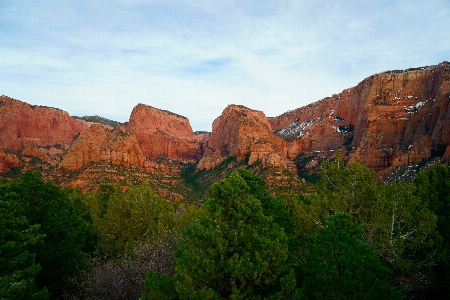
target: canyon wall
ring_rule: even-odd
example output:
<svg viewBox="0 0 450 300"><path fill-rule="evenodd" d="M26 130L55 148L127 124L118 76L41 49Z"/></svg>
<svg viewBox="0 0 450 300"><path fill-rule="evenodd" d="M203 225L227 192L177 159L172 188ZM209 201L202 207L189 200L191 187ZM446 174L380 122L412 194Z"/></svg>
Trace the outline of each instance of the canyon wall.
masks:
<svg viewBox="0 0 450 300"><path fill-rule="evenodd" d="M273 118L267 118L263 112L236 105L227 106L220 117L213 122L211 133L200 132L194 134L187 118L139 103L131 113L129 122L114 129L109 126L75 119L59 109L31 105L5 96L0 97L0 173L5 173L15 168L27 169L36 166L42 170L50 172L60 169L74 171L97 162L130 168L134 166L145 172L179 172L178 166L157 162L160 157L177 162L195 163L198 170L215 168L229 157L235 157L239 160L247 160L249 165L257 164L290 170L294 175L298 171L294 161L299 154L324 158L333 158L339 149L346 159L352 161L358 159L364 164L377 171L386 172L394 168L419 163L434 157L448 163L450 158L450 63L444 62L435 66L398 71L389 71L368 77L355 86L332 96Z"/></svg>
<svg viewBox="0 0 450 300"><path fill-rule="evenodd" d="M175 160L188 161L195 162L200 158L201 152L199 143L193 132L188 119L170 112L158 109L142 104L138 104L132 111L126 130L131 134L135 136L144 156L148 158L156 157L162 155Z"/></svg>
<svg viewBox="0 0 450 300"><path fill-rule="evenodd" d="M355 87L345 90L341 93L268 120L277 134L287 140L296 140L300 142L303 150L306 154L319 153L324 157L332 157L339 148L351 160L359 158L362 163L375 170L382 170L417 163L427 159L432 155L439 156L443 155L450 142L450 63L444 62L435 66L398 71L390 71L368 77Z"/></svg>
<svg viewBox="0 0 450 300"><path fill-rule="evenodd" d="M31 105L21 101L4 96L0 96L0 148L7 149L17 152L21 151L27 147L31 147L35 146L40 147L59 144L70 144L75 137L81 132L89 128L89 123L81 120L77 120L69 116L68 113L58 109Z"/></svg>
<svg viewBox="0 0 450 300"><path fill-rule="evenodd" d="M240 160L247 158L250 166L258 160L265 166L281 167L295 172L296 167L292 160L301 150L296 142L288 142L273 134L272 127L263 112L249 109L243 106L234 105L230 105L223 111L222 115L213 122L212 133L203 145L204 154L198 165L198 169L211 169L217 166L228 157L232 156Z"/></svg>

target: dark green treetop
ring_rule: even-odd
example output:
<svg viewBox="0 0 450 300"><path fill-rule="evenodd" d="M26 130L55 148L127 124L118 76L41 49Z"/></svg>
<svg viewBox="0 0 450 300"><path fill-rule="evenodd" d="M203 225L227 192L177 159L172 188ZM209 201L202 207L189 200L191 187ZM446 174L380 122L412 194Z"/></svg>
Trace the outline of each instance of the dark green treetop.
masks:
<svg viewBox="0 0 450 300"><path fill-rule="evenodd" d="M278 210L267 202L270 196L264 190L264 182L246 171L240 171L230 175L225 179L213 185L210 190L210 196L205 205L205 214L197 219L192 225L188 226L185 232L185 239L181 240L176 256L175 269L175 286L177 291L182 299L255 299L268 298L276 299L289 298L293 294L295 286L294 261L290 259L288 236L280 225L275 222L275 218L267 214L268 210Z"/></svg>
<svg viewBox="0 0 450 300"><path fill-rule="evenodd" d="M87 224L83 218L76 213L80 211L69 198L66 192L49 181L45 182L37 171L31 170L25 173L18 179L4 185L0 191L0 198L11 194L11 203L14 203L15 213L26 218L31 226L39 225L41 234L45 236L43 242L35 244L33 251L36 255L36 261L43 269L36 275L38 290L46 287L52 296L56 296L74 287L75 280L87 266L87 254L82 250L86 248L87 239L92 238Z"/></svg>
<svg viewBox="0 0 450 300"><path fill-rule="evenodd" d="M390 286L391 271L382 265L373 248L367 244L363 242L363 231L361 227L352 221L351 217L345 213L331 216L325 220L324 225L320 230L307 238L301 268L303 274L302 293L306 299L401 299L401 294Z"/></svg>
<svg viewBox="0 0 450 300"><path fill-rule="evenodd" d="M40 265L35 263L35 254L31 252L33 247L38 243L42 242L43 237L39 232L40 225L29 226L26 218L15 213L14 202L9 201L16 198L14 193L2 193L0 200L0 299L48 299L49 295L46 288L38 289L36 286L36 276L41 269ZM4 186L0 186L0 190L4 190Z"/></svg>

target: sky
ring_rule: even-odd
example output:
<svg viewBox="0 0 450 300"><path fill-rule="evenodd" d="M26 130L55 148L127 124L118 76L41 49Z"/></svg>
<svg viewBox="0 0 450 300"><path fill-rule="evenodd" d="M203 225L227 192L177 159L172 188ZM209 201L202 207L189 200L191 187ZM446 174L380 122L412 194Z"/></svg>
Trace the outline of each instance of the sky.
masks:
<svg viewBox="0 0 450 300"><path fill-rule="evenodd" d="M326 0L244 0L238 1L216 0L193 0L177 1L169 0L77 1L0 0L0 93L31 104L60 108L75 116L96 115L122 122L128 121L133 107L142 103L188 117L194 131L210 131L213 121L230 104L238 104L262 111L269 117L276 116L340 92L356 85L366 77L385 71L433 65L450 60L450 0Z"/></svg>

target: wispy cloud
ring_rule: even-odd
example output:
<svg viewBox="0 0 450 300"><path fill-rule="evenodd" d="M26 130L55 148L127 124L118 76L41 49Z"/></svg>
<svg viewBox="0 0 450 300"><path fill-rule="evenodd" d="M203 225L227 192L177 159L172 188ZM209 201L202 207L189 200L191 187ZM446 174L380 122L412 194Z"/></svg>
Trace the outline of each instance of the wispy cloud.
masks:
<svg viewBox="0 0 450 300"><path fill-rule="evenodd" d="M315 0L274 0L228 1L224 0L152 1L129 0L117 1L37 1L1 1L0 9L0 93L31 103L59 107L75 115L97 114L121 121L127 120L133 106L141 102L187 116L195 130L209 130L212 122L228 103L243 104L272 116L297 108L355 85L366 76L389 69L399 69L434 64L450 58L450 2L446 0L416 1L395 0L335 1Z"/></svg>

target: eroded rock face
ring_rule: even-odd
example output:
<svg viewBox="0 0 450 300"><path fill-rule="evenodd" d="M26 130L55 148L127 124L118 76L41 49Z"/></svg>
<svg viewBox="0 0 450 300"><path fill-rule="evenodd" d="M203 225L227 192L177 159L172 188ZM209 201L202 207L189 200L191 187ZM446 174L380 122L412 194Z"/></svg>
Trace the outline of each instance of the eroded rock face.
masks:
<svg viewBox="0 0 450 300"><path fill-rule="evenodd" d="M380 170L417 163L434 155L442 156L450 142L450 64L445 62L436 66L399 71L386 72L368 77L353 88L345 90L341 93L301 108L286 113L269 121L277 134L288 140L297 140L301 143L304 153L320 153L325 157L332 157L339 148L351 160L359 158L362 163L375 170Z"/></svg>
<svg viewBox="0 0 450 300"><path fill-rule="evenodd" d="M71 170L76 170L88 164L93 161L100 161L102 158L102 153L109 141L111 136L110 130L103 126L95 124L83 133L75 140L67 153L64 157L60 164L60 167Z"/></svg>
<svg viewBox="0 0 450 300"><path fill-rule="evenodd" d="M0 148L8 149L18 153L26 147L37 147L60 144L71 143L74 137L88 128L89 124L85 121L73 119L68 113L58 109L39 106L33 106L21 101L15 100L9 97L0 96Z"/></svg>
<svg viewBox="0 0 450 300"><path fill-rule="evenodd" d="M127 126L127 131L131 134L135 136L145 158L153 158L162 155L172 159L183 161L195 161L200 158L201 152L199 143L195 137L188 119L184 117L165 111L154 108L143 104L138 104L132 111L129 122Z"/></svg>
<svg viewBox="0 0 450 300"><path fill-rule="evenodd" d="M28 147L22 150L21 154L26 157L36 157L43 161L43 162L48 163L53 166L55 166L59 164L62 157L65 152L65 150L64 149L48 146L50 147Z"/></svg>
<svg viewBox="0 0 450 300"><path fill-rule="evenodd" d="M20 166L21 163L19 158L14 154L6 152L4 149L0 149L0 171L1 173L5 173L11 170L12 168Z"/></svg>
<svg viewBox="0 0 450 300"><path fill-rule="evenodd" d="M76 170L92 162L105 161L117 165L122 165L129 167L132 165L144 169L151 168L145 164L145 159L135 137L123 132L119 129L111 130L104 125L94 124L77 138L61 162L60 167L71 170Z"/></svg>
<svg viewBox="0 0 450 300"><path fill-rule="evenodd" d="M61 110L31 105L5 96L0 97L0 172L4 173L16 167L26 169L34 167L50 172L58 167L74 171L95 161L106 168L108 164L139 167L139 178L145 177L146 172L165 174L181 172L175 164L160 163L161 156L177 161L198 162L197 169L211 169L216 167L228 157L233 156L240 160L247 159L250 165L260 162L264 166L271 166L296 172L294 158L300 153L317 156L305 167L317 165L321 158L332 158L340 149L346 159L352 161L358 159L364 164L377 171L386 172L395 167L416 164L431 157L438 157L445 162L450 163L450 63L444 62L436 66L376 74L365 79L356 86L340 93L274 118L266 118L264 113L241 106L229 105L213 123L212 132L194 134L187 118L142 104L137 105L133 110L128 124L122 124L113 130L107 126L74 119Z"/></svg>
<svg viewBox="0 0 450 300"><path fill-rule="evenodd" d="M249 158L249 164L252 164L259 160L265 165L280 167L288 169L293 169L293 163L290 159L297 155L301 148L281 139L272 133L272 127L265 116L263 112L254 110L241 106L233 105L229 105L223 112L221 116L214 121L211 135L204 145L204 154L198 165L198 169L210 169L215 167L228 157L233 156L240 160L245 158Z"/></svg>

